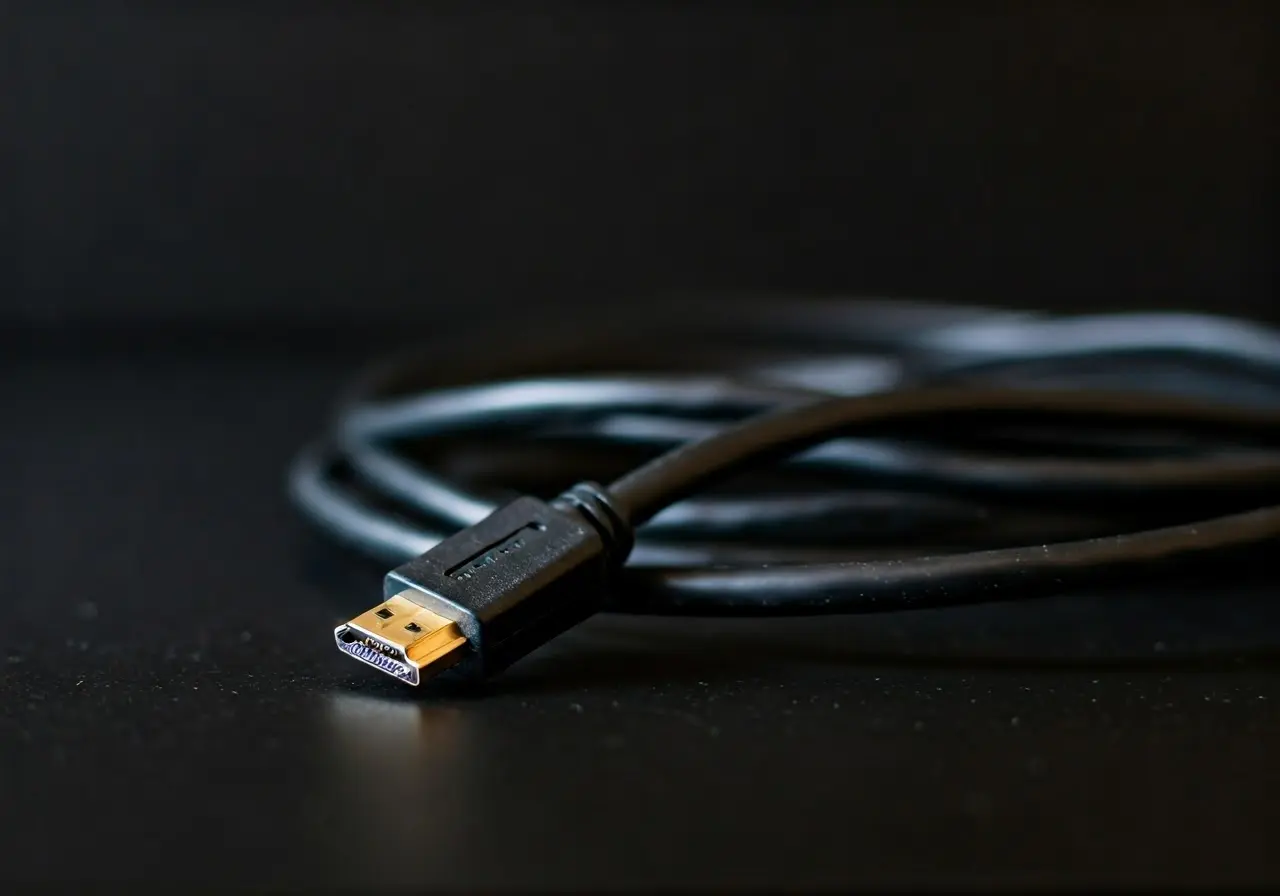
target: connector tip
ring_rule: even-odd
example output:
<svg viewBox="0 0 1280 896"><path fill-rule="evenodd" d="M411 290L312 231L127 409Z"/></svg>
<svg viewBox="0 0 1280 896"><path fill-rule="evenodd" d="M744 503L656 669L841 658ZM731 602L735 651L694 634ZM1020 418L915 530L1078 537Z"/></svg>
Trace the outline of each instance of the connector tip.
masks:
<svg viewBox="0 0 1280 896"><path fill-rule="evenodd" d="M358 660L408 684L415 685L454 664L462 657L467 640L456 623L449 621L414 602L403 591L335 629L335 639L339 649Z"/></svg>

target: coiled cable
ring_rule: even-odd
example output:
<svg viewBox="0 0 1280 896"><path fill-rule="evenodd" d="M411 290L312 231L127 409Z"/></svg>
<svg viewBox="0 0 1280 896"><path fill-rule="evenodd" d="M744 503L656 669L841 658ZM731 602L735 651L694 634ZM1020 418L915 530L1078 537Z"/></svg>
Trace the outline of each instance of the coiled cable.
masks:
<svg viewBox="0 0 1280 896"><path fill-rule="evenodd" d="M290 474L291 493L302 511L347 544L394 564L424 552L452 531L475 523L515 493L555 494L573 481L614 478L607 494L636 530L636 544L607 605L625 613L788 614L880 611L1022 598L1179 571L1212 560L1256 572L1280 531L1280 334L1259 324L1203 314L1116 314L1067 317L911 302L794 300L686 301L629 315L600 315L580 326L554 319L453 334L378 367L348 390L325 437L301 453Z"/></svg>

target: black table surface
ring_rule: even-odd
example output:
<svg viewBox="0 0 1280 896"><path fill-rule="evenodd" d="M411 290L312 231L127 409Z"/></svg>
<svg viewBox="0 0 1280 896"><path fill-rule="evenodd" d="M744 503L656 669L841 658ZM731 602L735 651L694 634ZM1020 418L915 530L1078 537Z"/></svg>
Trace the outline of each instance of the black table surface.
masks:
<svg viewBox="0 0 1280 896"><path fill-rule="evenodd" d="M360 351L212 339L198 345L18 344L3 353L5 512L0 515L0 882L364 887L372 884L450 889L962 887L1280 884L1280 767L1270 750L1280 732L1280 677L1267 645L1280 643L1280 616L1265 588L1165 584L1137 593L878 618L737 621L595 618L477 692L407 688L350 662L333 649L329 630L378 595L380 570L331 547L295 516L283 492L283 471L292 451L318 427L334 391L363 357Z"/></svg>

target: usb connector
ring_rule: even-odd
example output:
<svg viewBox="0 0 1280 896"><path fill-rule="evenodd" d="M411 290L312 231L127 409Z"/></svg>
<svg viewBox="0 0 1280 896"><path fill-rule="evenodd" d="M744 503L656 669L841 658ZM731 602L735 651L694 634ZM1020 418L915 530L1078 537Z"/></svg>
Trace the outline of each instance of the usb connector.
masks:
<svg viewBox="0 0 1280 896"><path fill-rule="evenodd" d="M630 544L629 530L598 486L584 483L549 504L531 497L520 498L385 576L384 601L334 630L339 650L412 686L451 667L466 677L484 677L507 666L600 609L611 570L624 559Z"/></svg>

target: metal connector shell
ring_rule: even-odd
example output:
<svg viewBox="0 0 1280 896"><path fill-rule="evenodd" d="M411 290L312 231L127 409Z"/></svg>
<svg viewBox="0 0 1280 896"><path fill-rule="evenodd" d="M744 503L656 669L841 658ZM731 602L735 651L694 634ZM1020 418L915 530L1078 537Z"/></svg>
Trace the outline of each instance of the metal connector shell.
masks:
<svg viewBox="0 0 1280 896"><path fill-rule="evenodd" d="M339 649L360 661L409 684L418 685L423 679L452 665L460 659L467 640L457 624L434 613L403 595L397 594L335 629L335 639Z"/></svg>
<svg viewBox="0 0 1280 896"><path fill-rule="evenodd" d="M520 498L445 539L421 555L387 574L384 581L384 602L334 630L341 651L406 683L417 684L426 676L456 664L450 675L477 681L513 663L601 608L618 540L614 529L626 530L597 487L583 483L549 504L533 497Z"/></svg>

